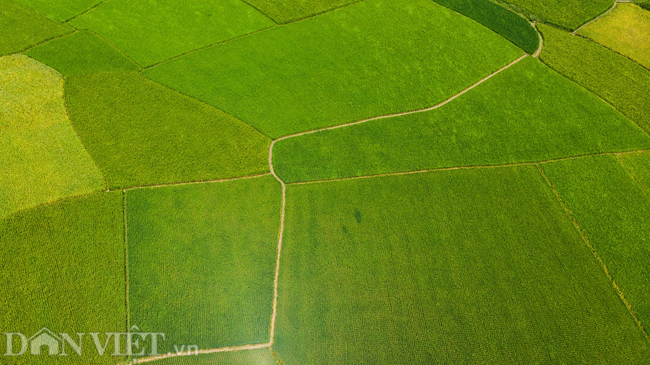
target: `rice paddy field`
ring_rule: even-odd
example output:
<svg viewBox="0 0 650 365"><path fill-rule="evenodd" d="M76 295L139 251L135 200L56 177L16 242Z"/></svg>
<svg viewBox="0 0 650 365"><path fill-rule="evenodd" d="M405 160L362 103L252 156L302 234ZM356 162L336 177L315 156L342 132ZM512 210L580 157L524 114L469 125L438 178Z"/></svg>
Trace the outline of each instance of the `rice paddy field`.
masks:
<svg viewBox="0 0 650 365"><path fill-rule="evenodd" d="M198 365L203 364L650 364L650 11L647 4L606 0L185 0L0 0L0 279L0 364Z"/></svg>

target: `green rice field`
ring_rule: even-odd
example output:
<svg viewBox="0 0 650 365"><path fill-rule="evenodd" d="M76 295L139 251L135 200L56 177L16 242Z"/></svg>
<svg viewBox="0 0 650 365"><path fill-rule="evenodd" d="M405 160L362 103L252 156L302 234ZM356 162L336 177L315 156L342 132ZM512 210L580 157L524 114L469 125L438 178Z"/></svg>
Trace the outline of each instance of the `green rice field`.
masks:
<svg viewBox="0 0 650 365"><path fill-rule="evenodd" d="M0 0L0 365L108 365L513 364L650 364L650 75L647 53L650 12L645 2L620 3L609 0L73 0Z"/></svg>
<svg viewBox="0 0 650 365"><path fill-rule="evenodd" d="M642 65L646 68L650 70L650 12L634 4L628 3L617 5L612 12L601 19L588 25L580 30L579 34L595 41L611 49L628 57Z"/></svg>

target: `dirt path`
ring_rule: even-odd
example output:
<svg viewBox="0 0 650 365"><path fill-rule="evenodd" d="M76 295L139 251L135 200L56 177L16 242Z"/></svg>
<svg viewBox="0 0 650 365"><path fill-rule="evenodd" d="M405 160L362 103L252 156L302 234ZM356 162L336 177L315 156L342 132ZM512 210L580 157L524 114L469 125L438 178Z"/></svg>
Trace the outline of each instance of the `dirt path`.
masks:
<svg viewBox="0 0 650 365"><path fill-rule="evenodd" d="M614 10L616 6L620 3L628 3L631 1L625 1L617 0L619 1L615 1L611 8L610 8L598 16L591 20L585 23L573 31L571 34L576 35L578 31L579 31L583 28L593 23L602 18Z"/></svg>
<svg viewBox="0 0 650 365"><path fill-rule="evenodd" d="M538 30L536 26L537 22L533 22L532 25L539 37L539 47L537 51L531 57L538 58L541 53L543 48L543 44L544 40L542 35L540 31Z"/></svg>
<svg viewBox="0 0 650 365"><path fill-rule="evenodd" d="M420 113L437 109L447 104L480 85L491 78L519 62L529 55L525 54L512 62L487 76L465 89L446 100L431 107L417 110L368 118L364 120L328 127L312 130L281 137L272 141L269 150L269 162L270 174L282 185L282 201L280 221L280 226L278 236L277 253L274 280L274 290L270 328L270 340L266 343L199 350L198 354L207 354L270 348L274 343L277 313L279 277L281 264L281 256L285 224L286 202L286 188L287 184L276 174L273 163L273 149L276 142L292 138L319 132L347 127L365 123L372 121ZM161 187L216 182L221 182L246 179L269 175L267 174L230 179L161 185L135 187L127 189L123 189L124 191L151 187ZM181 354L169 353L167 354L133 360L130 364L144 363L172 357L185 356L189 356L186 354ZM355 179L389 175L410 174L430 171L429 170L424 171L407 172L370 176L358 177L352 178ZM463 167L449 168L450 169L460 169Z"/></svg>

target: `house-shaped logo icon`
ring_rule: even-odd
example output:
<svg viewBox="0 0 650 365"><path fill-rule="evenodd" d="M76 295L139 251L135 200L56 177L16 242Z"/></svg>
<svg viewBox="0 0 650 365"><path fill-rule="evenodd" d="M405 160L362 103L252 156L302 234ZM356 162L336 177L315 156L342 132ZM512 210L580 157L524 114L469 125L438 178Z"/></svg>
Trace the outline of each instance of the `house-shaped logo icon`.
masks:
<svg viewBox="0 0 650 365"><path fill-rule="evenodd" d="M41 355L41 351L43 347L47 347L47 355L58 355L60 351L60 347L62 342L61 338L47 328L44 327L34 335L28 339L30 346L30 351L32 355Z"/></svg>

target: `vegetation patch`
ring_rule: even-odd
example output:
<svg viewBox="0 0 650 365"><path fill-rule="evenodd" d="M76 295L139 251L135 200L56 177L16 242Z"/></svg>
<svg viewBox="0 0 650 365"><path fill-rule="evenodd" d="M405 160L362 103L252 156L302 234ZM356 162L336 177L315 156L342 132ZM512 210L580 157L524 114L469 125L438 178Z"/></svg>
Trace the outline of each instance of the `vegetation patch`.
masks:
<svg viewBox="0 0 650 365"><path fill-rule="evenodd" d="M155 364L160 365L212 365L216 364L239 365L277 365L277 364L269 348L264 349L216 353L214 354L204 354L196 356L187 356L177 357L156 361Z"/></svg>
<svg viewBox="0 0 650 365"><path fill-rule="evenodd" d="M126 332L126 306L122 193L102 193L83 198L76 198L18 213L0 222L0 279L3 283L0 289L0 301L3 309L0 313L0 320L3 332L19 332L29 337L46 327L56 333L69 333L77 343L76 333L84 333L82 352L83 356L78 356L69 346L65 349L69 356L33 356L28 353L18 357L3 356L3 363L10 364L113 364L126 358L107 355L113 353L112 342L105 356L99 356L88 332L104 333L109 332ZM20 344L17 340L14 344L14 352L20 351ZM3 340L3 355L6 349Z"/></svg>
<svg viewBox="0 0 650 365"><path fill-rule="evenodd" d="M256 10L240 0L209 0L205 1L189 0L132 1L128 0L116 0L107 2L96 8L72 20L70 24L80 29L89 29L98 33L127 54L142 66L148 66L186 52L230 39L274 25L272 21Z"/></svg>
<svg viewBox="0 0 650 365"><path fill-rule="evenodd" d="M374 121L363 124L311 134L279 141L274 147L273 157L275 171L287 182L296 182L428 169L465 166L479 166L540 161L595 153L625 151L650 148L650 138L639 128L595 96L544 66L534 58L527 58L453 101L433 111Z"/></svg>
<svg viewBox="0 0 650 365"><path fill-rule="evenodd" d="M172 344L198 345L202 349L268 342L273 300L273 284L277 252L277 240L280 222L281 192L280 185L272 176L221 183L187 185L174 187L138 189L126 192L128 239L130 322L142 328L153 329L168 334L160 352L174 351Z"/></svg>
<svg viewBox="0 0 650 365"><path fill-rule="evenodd" d="M16 2L25 5L34 9L48 17L57 21L63 22L80 14L81 13L102 2L101 0L58 0L54 1L50 0L13 0Z"/></svg>
<svg viewBox="0 0 650 365"><path fill-rule="evenodd" d="M251 124L272 138L303 131L355 121L374 116L429 107L452 96L520 56L522 51L493 32L470 19L428 0L370 0L320 16L246 37L174 60L145 71L145 75L170 87L207 102Z"/></svg>
<svg viewBox="0 0 650 365"><path fill-rule="evenodd" d="M650 93L650 72L646 69L627 58L609 50L584 38L575 36L546 25L540 24L538 26L544 37L544 47L540 56L543 62L600 97L604 99L650 134L650 105L647 98Z"/></svg>
<svg viewBox="0 0 650 365"><path fill-rule="evenodd" d="M374 363L424 364L439 363L597 363L604 360L634 364L649 357L649 344L536 167L521 167L462 170L292 186L287 187L286 233L282 254L275 349L281 361L288 364L326 363L331 364Z"/></svg>
<svg viewBox="0 0 650 365"><path fill-rule="evenodd" d="M72 32L73 28L50 20L33 10L8 0L0 0L0 56L19 52L29 47L44 41L50 39Z"/></svg>
<svg viewBox="0 0 650 365"><path fill-rule="evenodd" d="M575 29L606 11L614 4L614 0L499 0L520 8L525 12L531 14L533 18L541 19L546 22L552 23L571 30Z"/></svg>
<svg viewBox="0 0 650 365"><path fill-rule="evenodd" d="M0 166L0 218L20 210L72 196L82 195L105 188L105 183L101 174L75 133L66 113L63 96L64 79L54 70L25 56L15 55L0 58L0 145L0 155L2 159Z"/></svg>
<svg viewBox="0 0 650 365"><path fill-rule="evenodd" d="M495 3L489 0L474 0L470 1L460 0L434 0L447 7L473 19L494 31L515 44L530 54L534 53L539 47L539 36L531 24L526 19L502 6Z"/></svg>
<svg viewBox="0 0 650 365"><path fill-rule="evenodd" d="M107 73L67 78L66 97L72 121L81 138L105 175L111 188L123 188L136 186L193 181L202 181L252 175L268 172L268 148L271 142L256 130L233 117L191 98L179 94L134 73Z"/></svg>
<svg viewBox="0 0 650 365"><path fill-rule="evenodd" d="M619 160L632 176L637 183L650 195L650 151L645 151L641 152L622 154L618 156Z"/></svg>
<svg viewBox="0 0 650 365"><path fill-rule="evenodd" d="M29 50L25 54L52 67L67 76L93 73L127 71L137 71L139 67L101 38L87 31L81 31L40 45Z"/></svg>
<svg viewBox="0 0 650 365"><path fill-rule="evenodd" d="M274 21L279 24L284 24L316 15L363 0L246 0L244 1L253 6L265 14Z"/></svg>
<svg viewBox="0 0 650 365"><path fill-rule="evenodd" d="M543 168L585 234L606 265L611 275L644 325L650 324L650 294L647 289L650 285L650 263L647 259L650 255L650 198L630 176L613 156L599 156L554 163L544 164Z"/></svg>
<svg viewBox="0 0 650 365"><path fill-rule="evenodd" d="M650 70L650 12L644 10L634 4L629 3L627 4L618 4L613 11L597 21L590 24L580 30L579 34L589 38L605 46L634 60Z"/></svg>

